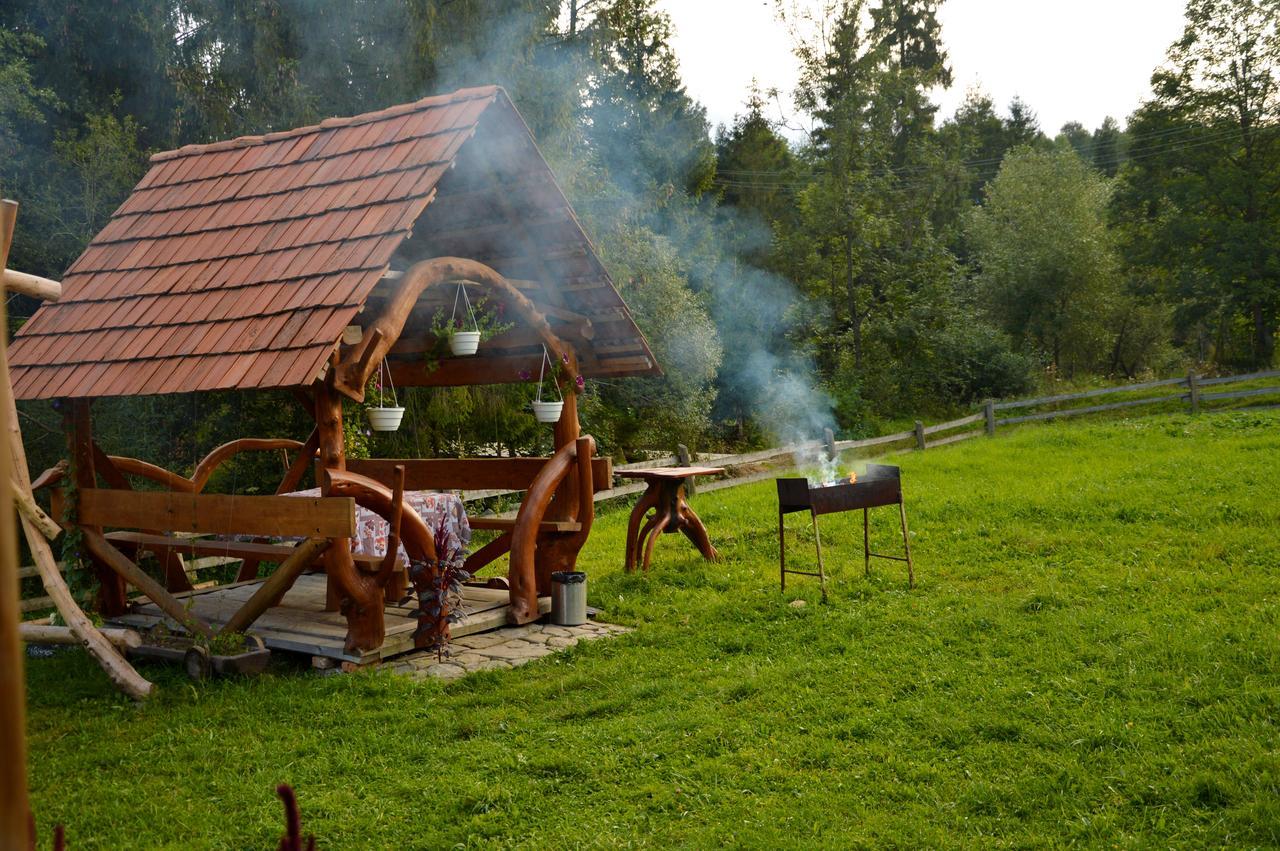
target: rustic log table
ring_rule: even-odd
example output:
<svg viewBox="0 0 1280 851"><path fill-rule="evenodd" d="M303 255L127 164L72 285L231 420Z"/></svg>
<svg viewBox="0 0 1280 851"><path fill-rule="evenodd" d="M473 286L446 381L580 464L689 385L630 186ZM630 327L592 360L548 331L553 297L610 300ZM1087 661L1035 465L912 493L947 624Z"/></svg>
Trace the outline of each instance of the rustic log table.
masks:
<svg viewBox="0 0 1280 851"><path fill-rule="evenodd" d="M698 467L688 466L617 472L620 477L638 479L647 482L647 488L632 511L627 532L625 566L626 572L634 572L636 561L643 545L643 569L648 572L654 545L659 534L680 531L694 544L707 560L718 561L720 556L710 541L703 523L686 501L686 487L689 480L695 477L724 473L724 468ZM656 512L641 528L641 524L650 508Z"/></svg>

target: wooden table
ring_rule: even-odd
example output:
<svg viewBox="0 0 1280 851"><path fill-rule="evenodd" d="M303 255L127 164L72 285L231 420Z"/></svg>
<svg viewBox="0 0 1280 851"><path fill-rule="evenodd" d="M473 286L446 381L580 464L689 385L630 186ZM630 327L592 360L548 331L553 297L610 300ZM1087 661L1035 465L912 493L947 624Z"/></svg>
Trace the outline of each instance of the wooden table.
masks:
<svg viewBox="0 0 1280 851"><path fill-rule="evenodd" d="M704 525L689 505L686 498L686 487L689 480L698 476L716 475L724 472L723 468L688 466L616 472L619 477L638 479L647 482L647 488L632 511L627 532L625 570L630 573L635 570L637 557L643 544L643 569L648 572L654 545L659 534L680 531L695 545L707 560L718 561L720 556L710 542ZM655 509L654 513L641 528L642 521L649 509Z"/></svg>

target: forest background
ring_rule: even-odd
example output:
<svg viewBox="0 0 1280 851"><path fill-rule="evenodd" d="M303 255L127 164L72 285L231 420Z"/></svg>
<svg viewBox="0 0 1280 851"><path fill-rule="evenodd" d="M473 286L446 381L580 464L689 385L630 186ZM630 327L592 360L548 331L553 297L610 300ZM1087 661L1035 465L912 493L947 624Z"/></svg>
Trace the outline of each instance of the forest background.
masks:
<svg viewBox="0 0 1280 851"><path fill-rule="evenodd" d="M1044 388L1199 371L1259 369L1273 365L1280 303L1279 5L1268 0L1188 0L1185 32L1152 75L1150 95L1132 115L1090 129L1071 122L1050 135L1023 101L1000 105L973 89L953 116L940 122L933 96L953 83L936 0L823 0L800 16L792 3L777 0L778 38L789 39L803 68L795 102L813 129L797 139L768 118L772 92L750 90L733 125L713 128L682 84L669 19L649 0L11 0L0 7L0 194L22 202L11 267L58 279L146 171L148 154L189 144L290 128L475 85L501 83L522 112L666 372L663 378L590 381L583 400L583 426L619 459L683 443L698 451L813 437L827 425L846 438L870 435L896 420L969 410L976 402ZM182 470L218 442L242 436L306 436L306 413L273 393L106 400L95 408L105 448ZM524 409L530 387L411 390L405 428L390 437L350 429L352 445L390 456L544 452L549 436ZM37 471L63 455L58 412L41 404L22 406L23 424ZM14 296L8 308L15 329L38 305ZM728 38L707 50L745 49Z"/></svg>

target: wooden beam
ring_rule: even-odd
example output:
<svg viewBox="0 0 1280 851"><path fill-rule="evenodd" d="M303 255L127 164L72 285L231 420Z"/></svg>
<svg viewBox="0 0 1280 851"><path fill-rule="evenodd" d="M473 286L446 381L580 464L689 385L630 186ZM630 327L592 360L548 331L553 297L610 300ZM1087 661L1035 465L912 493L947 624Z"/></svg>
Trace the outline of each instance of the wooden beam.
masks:
<svg viewBox="0 0 1280 851"><path fill-rule="evenodd" d="M276 570L231 617L219 632L225 635L244 631L293 586L298 577L330 546L330 540L322 538L311 538L298 545L289 556Z"/></svg>
<svg viewBox="0 0 1280 851"><path fill-rule="evenodd" d="M540 353L532 357L491 356L479 355L468 358L443 358L433 367L419 359L414 361L386 360L387 368L396 387L424 386L457 386L524 383L531 380L524 376L530 373L536 378Z"/></svg>
<svg viewBox="0 0 1280 851"><path fill-rule="evenodd" d="M61 298L62 286L60 282L10 269L4 268L3 273L0 277L0 289L32 297L46 301L56 302Z"/></svg>
<svg viewBox="0 0 1280 851"><path fill-rule="evenodd" d="M81 525L226 534L348 538L355 534L354 500L344 498L315 498L127 491L106 489L81 489L79 496L79 521Z"/></svg>
<svg viewBox="0 0 1280 851"><path fill-rule="evenodd" d="M406 490L526 490L551 459L544 457L484 457L455 459L348 459L346 470L368 477L385 485L394 481L394 472L397 465L406 468ZM609 489L612 467L611 458L594 458L591 463L596 490Z"/></svg>
<svg viewBox="0 0 1280 851"><path fill-rule="evenodd" d="M189 631L211 638L214 634L209 625L187 608L166 589L106 540L100 532L91 528L81 527L82 537L88 549L127 582L137 588L170 617Z"/></svg>

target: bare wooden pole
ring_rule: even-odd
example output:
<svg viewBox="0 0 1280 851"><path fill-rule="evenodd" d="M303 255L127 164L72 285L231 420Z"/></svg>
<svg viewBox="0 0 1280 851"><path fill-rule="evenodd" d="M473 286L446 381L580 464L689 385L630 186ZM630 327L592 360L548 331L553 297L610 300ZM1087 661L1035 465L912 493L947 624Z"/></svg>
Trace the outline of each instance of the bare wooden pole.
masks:
<svg viewBox="0 0 1280 851"><path fill-rule="evenodd" d="M82 643L80 639L70 627L44 624L24 623L20 627L20 636L26 643L65 645L78 645ZM105 628L100 631L104 637L119 649L125 650L141 646L141 636L136 630L120 628Z"/></svg>
<svg viewBox="0 0 1280 851"><path fill-rule="evenodd" d="M61 296L62 286L60 282L37 276L5 268L0 279L0 286L4 290L40 299L46 301L58 301Z"/></svg>
<svg viewBox="0 0 1280 851"><path fill-rule="evenodd" d="M0 790L0 841L6 848L22 848L35 842L29 834L29 806L26 773L25 711L25 687L23 649L18 633L20 592L14 513L9 507L12 503L11 460L9 452L0 452ZM6 347L7 317L3 298L0 298L0 408L8 418L12 402L8 373ZM0 269L7 260L17 211L16 203L6 200L0 203Z"/></svg>
<svg viewBox="0 0 1280 851"><path fill-rule="evenodd" d="M153 684L141 677L81 610L67 586L51 549L41 529L24 514L21 519L23 531L45 590L71 631L85 648L98 662L115 686L135 700L144 699L154 691ZM12 463L11 480L17 491L30 496L32 488L6 362L0 359L0 416L4 419L8 452L0 451Z"/></svg>

